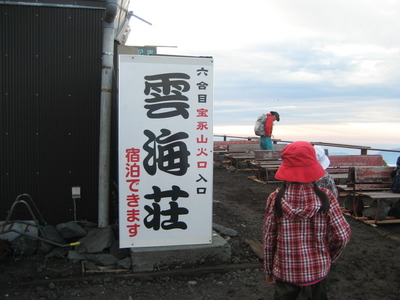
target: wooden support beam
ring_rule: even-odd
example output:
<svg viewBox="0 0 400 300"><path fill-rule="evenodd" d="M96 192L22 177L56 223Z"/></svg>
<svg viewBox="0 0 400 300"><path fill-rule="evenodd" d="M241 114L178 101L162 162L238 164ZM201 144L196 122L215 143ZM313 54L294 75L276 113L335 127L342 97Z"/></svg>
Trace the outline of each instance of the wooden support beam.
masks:
<svg viewBox="0 0 400 300"><path fill-rule="evenodd" d="M143 278L154 278L164 276L172 277L173 276L189 276L191 275L196 276L200 274L207 273L223 273L240 270L262 268L262 263L246 263L244 264L231 264L227 265L207 266L189 269L180 269L168 270L149 272L127 273L107 273L107 276L111 276L114 278L128 279ZM18 285L22 286L39 285L41 284L48 285L49 282L73 282L88 281L97 280L103 276L101 273L96 275L82 276L78 277L58 278L46 279L32 280L24 282L18 282Z"/></svg>

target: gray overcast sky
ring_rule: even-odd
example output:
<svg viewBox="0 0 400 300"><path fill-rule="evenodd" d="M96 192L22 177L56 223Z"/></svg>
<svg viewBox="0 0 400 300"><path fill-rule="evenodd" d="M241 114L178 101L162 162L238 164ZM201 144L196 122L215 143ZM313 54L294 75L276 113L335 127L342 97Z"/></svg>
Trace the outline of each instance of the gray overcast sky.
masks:
<svg viewBox="0 0 400 300"><path fill-rule="evenodd" d="M298 140L332 142L365 145L381 148L400 148L400 1L394 0L278 0L250 0L246 1L208 0L197 1L177 0L131 0L130 9L136 15L152 23L152 27L136 18L130 19L131 31L127 45L148 45L177 46L177 48L159 48L159 53L179 55L212 56L214 60L214 134L253 135L253 123L260 113L275 110L281 114L281 121L275 125L274 136L283 140Z"/></svg>

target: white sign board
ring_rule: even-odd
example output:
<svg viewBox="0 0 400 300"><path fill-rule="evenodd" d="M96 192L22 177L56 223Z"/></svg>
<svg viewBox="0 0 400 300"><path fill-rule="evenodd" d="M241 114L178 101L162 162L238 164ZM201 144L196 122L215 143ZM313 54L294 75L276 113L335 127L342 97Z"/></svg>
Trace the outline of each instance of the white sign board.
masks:
<svg viewBox="0 0 400 300"><path fill-rule="evenodd" d="M208 244L212 242L213 150L213 113L212 109L213 89L213 58L119 55L119 214L120 248L128 248L177 245Z"/></svg>

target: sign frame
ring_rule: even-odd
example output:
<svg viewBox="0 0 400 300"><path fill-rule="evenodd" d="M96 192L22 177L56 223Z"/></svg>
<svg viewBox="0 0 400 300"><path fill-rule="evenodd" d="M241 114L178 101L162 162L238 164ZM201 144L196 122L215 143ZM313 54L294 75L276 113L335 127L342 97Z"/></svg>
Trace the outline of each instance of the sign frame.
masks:
<svg viewBox="0 0 400 300"><path fill-rule="evenodd" d="M118 144L119 204L119 216L120 248L126 248L204 244L210 244L212 240L213 157L213 58L207 57L119 55L119 140Z"/></svg>

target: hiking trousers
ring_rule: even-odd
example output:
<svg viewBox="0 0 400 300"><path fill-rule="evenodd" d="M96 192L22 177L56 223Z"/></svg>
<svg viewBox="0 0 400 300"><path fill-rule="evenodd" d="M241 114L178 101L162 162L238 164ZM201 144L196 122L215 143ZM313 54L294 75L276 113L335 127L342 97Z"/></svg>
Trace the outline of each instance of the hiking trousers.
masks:
<svg viewBox="0 0 400 300"><path fill-rule="evenodd" d="M275 287L275 300L327 300L327 294L326 279L312 285L306 286L299 286L288 283L287 282L277 281Z"/></svg>
<svg viewBox="0 0 400 300"><path fill-rule="evenodd" d="M271 137L261 136L260 139L260 149L263 150L274 150L274 146Z"/></svg>

